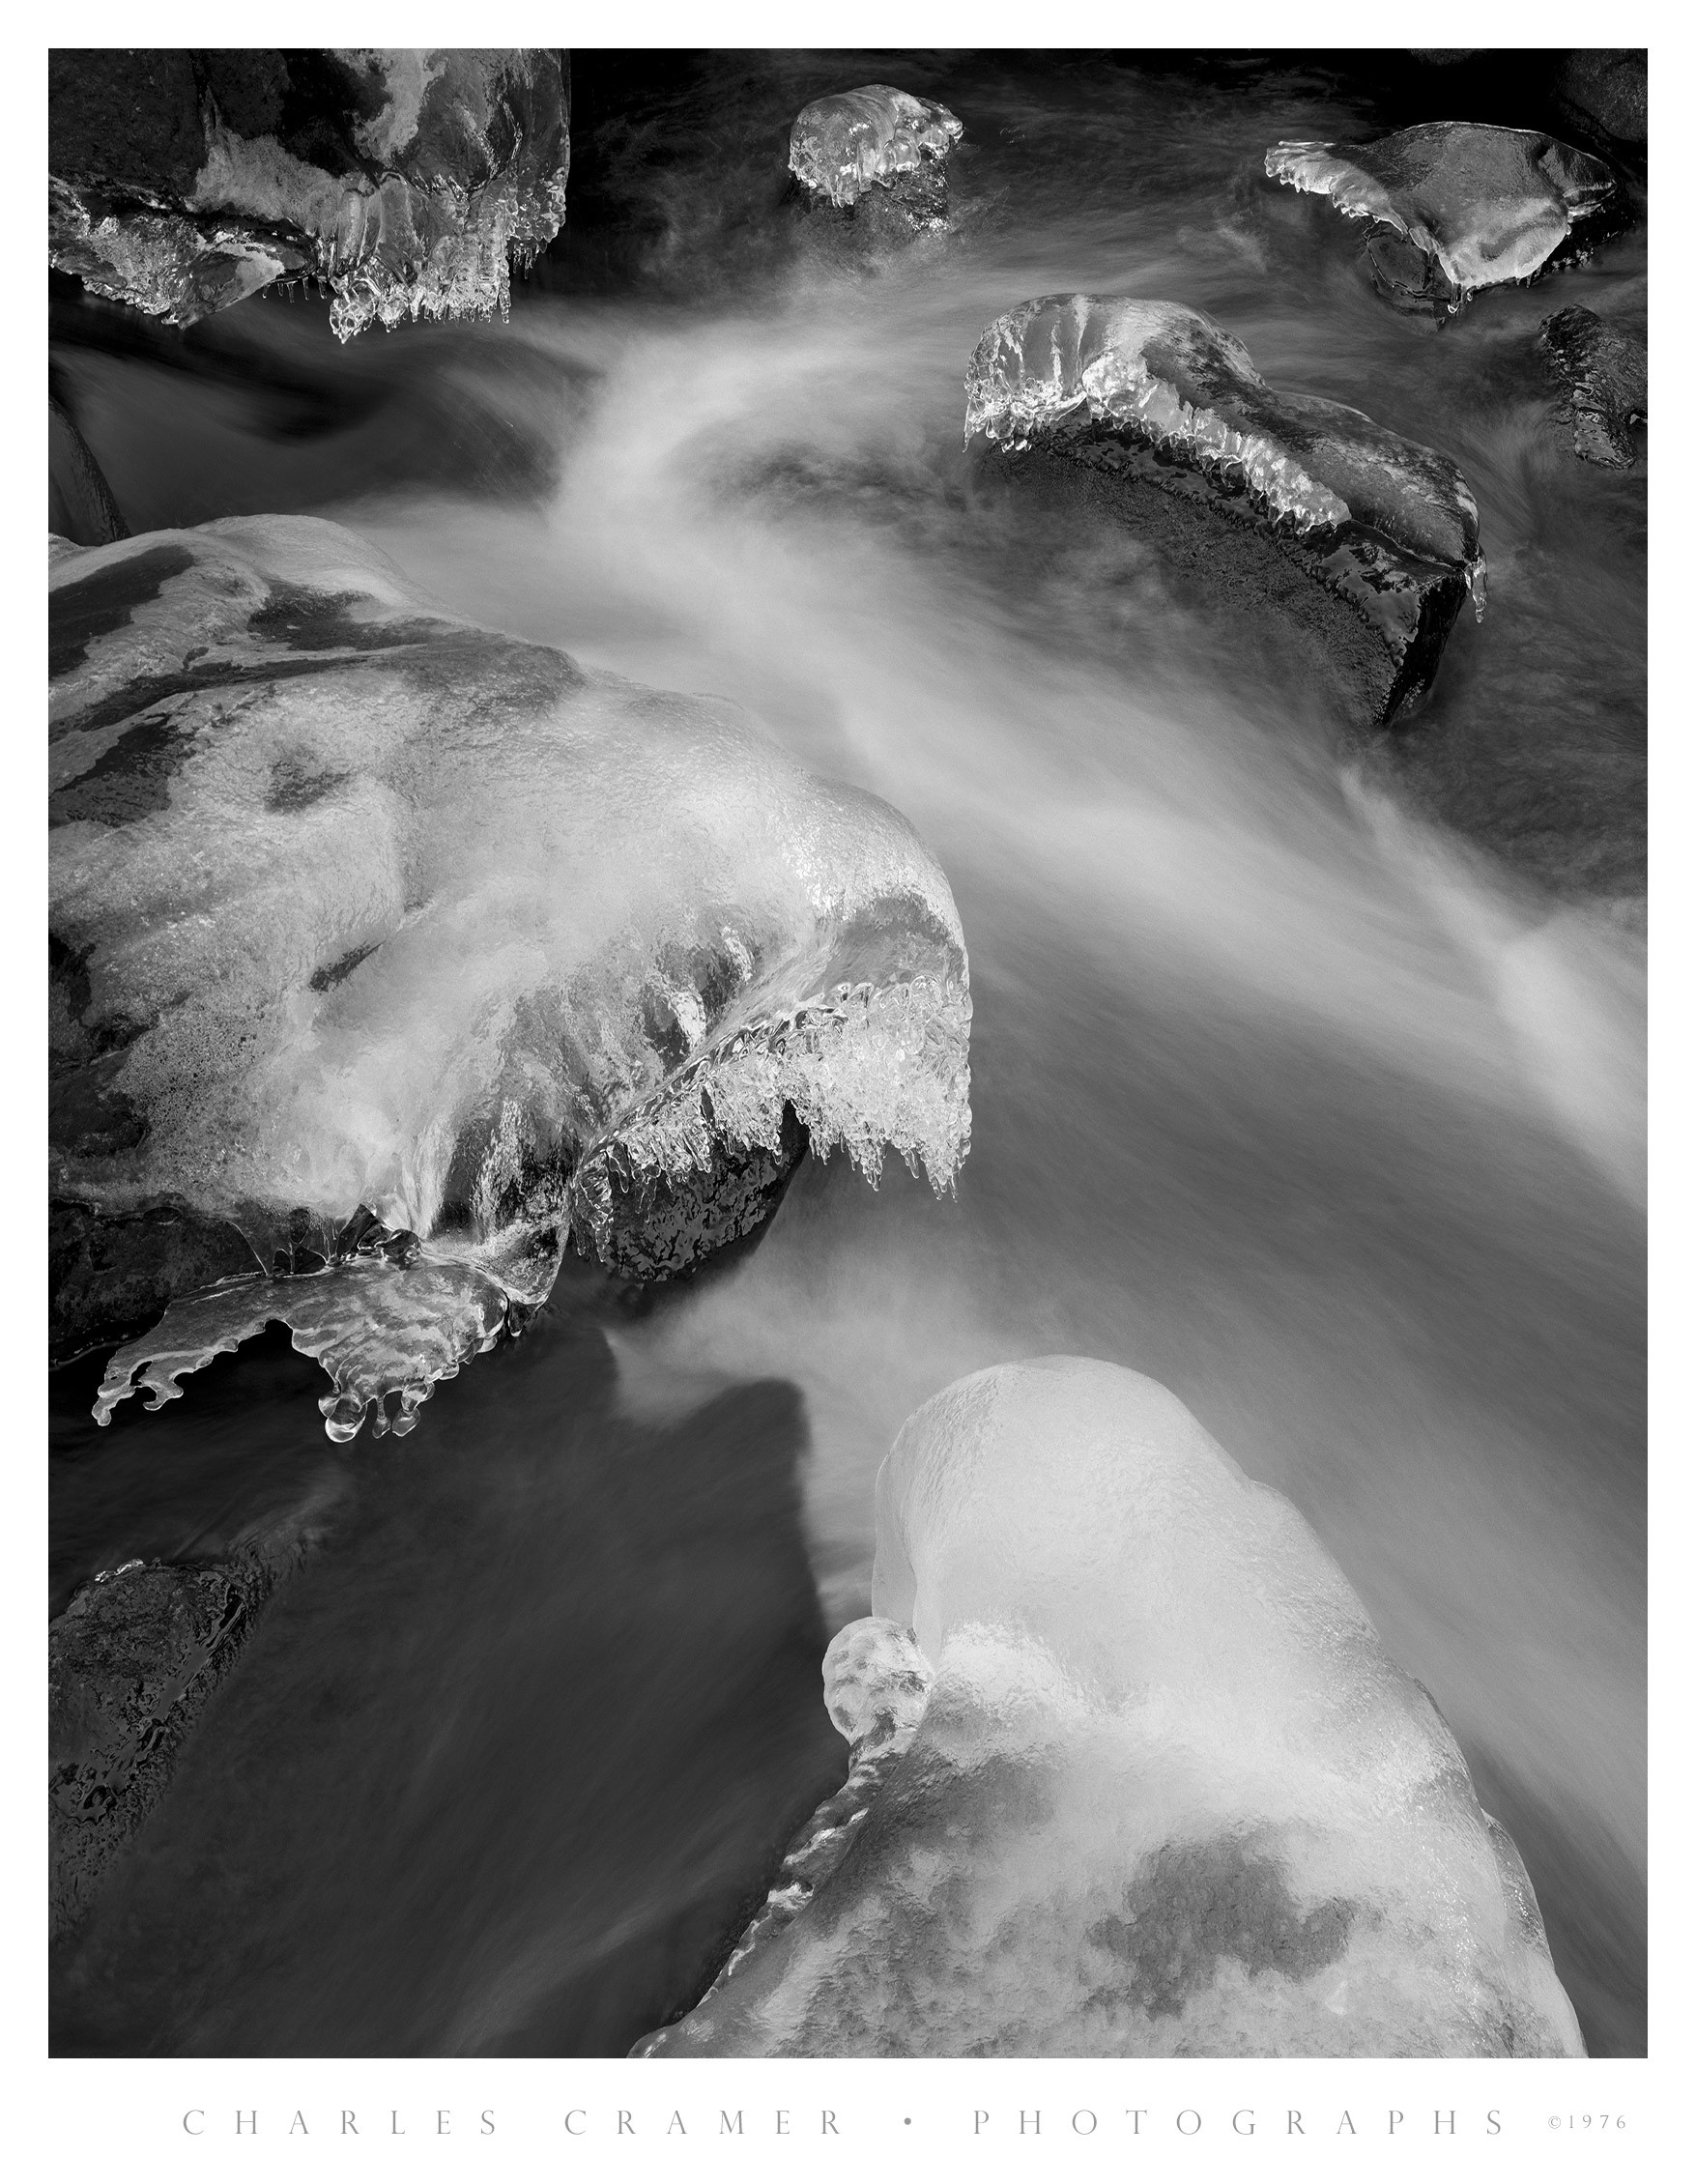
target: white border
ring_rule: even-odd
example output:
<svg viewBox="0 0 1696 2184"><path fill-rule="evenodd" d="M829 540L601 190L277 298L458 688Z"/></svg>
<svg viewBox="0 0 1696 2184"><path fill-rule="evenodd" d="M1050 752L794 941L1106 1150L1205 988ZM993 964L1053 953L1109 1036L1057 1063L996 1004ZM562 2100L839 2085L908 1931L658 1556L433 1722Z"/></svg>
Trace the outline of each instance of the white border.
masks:
<svg viewBox="0 0 1696 2184"><path fill-rule="evenodd" d="M1690 1559L1696 1529L1685 1374L1690 1290L1689 1005L1691 714L1684 659L1686 331L1682 103L1689 83L1687 12L1637 6L1613 12L1605 27L1620 43L1650 44L1664 171L1676 177L1653 307L1658 446L1652 562L1652 738L1655 859L1652 883L1652 2060L1574 2063L1193 2061L981 2063L49 2060L45 2054L45 1898L39 1805L45 1681L39 1546L46 1504L38 1200L32 1193L46 1121L38 1048L0 1080L14 1186L4 1321L12 1341L11 1460L20 1522L10 1587L13 1769L3 1819L15 1884L7 1892L3 2151L31 2178L115 2164L126 2176L291 2177L325 2160L346 2173L619 2176L931 2174L967 2163L974 2174L1554 2177L1581 2173L1654 2179L1689 2170L1688 2058L1696 2050L1696 1931L1686 1869L1696 1798L1690 1745ZM588 10L520 6L477 12L480 39L569 45L799 45L806 28L819 45L1171 44L1139 11L1078 4L1039 15L1002 5L865 5L803 22L792 3L681 7L636 0L604 13L604 40ZM7 539L9 660L40 659L39 397L45 317L38 225L45 130L41 47L15 41L5 151L10 218L0 230L10 324L12 523ZM1175 18L1215 47L1358 47L1394 43L1376 31L1504 45L1582 45L1600 29L1594 6L1430 6L1414 22L1342 4L1271 8L1225 0L1201 18ZM6 847L8 1024L42 1022L38 917L44 874L36 672L16 678ZM244 43L451 42L469 28L464 10L431 4L347 12L314 5L243 13ZM44 44L232 43L228 5L128 9L99 3L47 25ZM1624 2130L1553 2128L1551 2117L1624 2113ZM721 2132L718 2112L741 2110L743 2133ZM237 2112L257 2114L258 2131L236 2133ZM1431 2129L1453 2111L1454 2135Z"/></svg>

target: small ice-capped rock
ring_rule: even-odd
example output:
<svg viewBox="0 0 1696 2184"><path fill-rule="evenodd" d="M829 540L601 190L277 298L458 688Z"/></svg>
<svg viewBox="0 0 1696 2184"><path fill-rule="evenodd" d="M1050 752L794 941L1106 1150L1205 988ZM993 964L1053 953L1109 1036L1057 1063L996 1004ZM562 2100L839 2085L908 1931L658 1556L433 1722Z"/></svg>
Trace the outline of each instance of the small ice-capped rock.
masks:
<svg viewBox="0 0 1696 2184"><path fill-rule="evenodd" d="M818 1821L819 1871L744 1941L697 2009L637 2051L653 2055L1581 2055L1583 2047L1522 1862L1506 1831L1480 1809L1461 1753L1428 1694L1390 1659L1360 1600L1294 1506L1243 1473L1166 1389L1122 1366L1048 1357L971 1374L929 1400L903 1427L877 1478L874 1619L837 1641L867 1690L914 1651L932 1682L918 1726L848 1820Z"/></svg>
<svg viewBox="0 0 1696 2184"><path fill-rule="evenodd" d="M947 107L887 85L874 84L821 98L803 108L791 127L789 161L791 171L807 190L840 208L851 208L868 189L919 172L927 162L942 162L963 132L962 123Z"/></svg>
<svg viewBox="0 0 1696 2184"><path fill-rule="evenodd" d="M1264 156L1268 179L1328 198L1340 214L1369 223L1365 256L1376 287L1400 308L1452 317L1477 292L1499 284L1528 281L1547 267L1583 255L1609 232L1620 215L1620 187L1605 162L1541 132L1459 122L1441 122L1413 128L1360 145L1285 140Z"/></svg>
<svg viewBox="0 0 1696 2184"><path fill-rule="evenodd" d="M351 531L314 519L260 516L154 533L54 559L49 573L52 1184L89 1278L63 1290L86 1344L113 1309L176 1297L162 1323L116 1354L100 1400L107 1414L141 1371L158 1404L182 1373L278 1318L335 1379L326 1424L344 1439L373 1401L399 1396L398 1432L432 1387L549 1293L565 1241L624 1279L678 1274L765 1219L802 1155L842 1149L875 1182L887 1147L946 1191L967 1147L969 995L963 935L946 880L905 819L874 797L808 773L727 703L654 691L584 669L563 653L448 618ZM150 1243L166 1261L149 1291L132 1252ZM129 1258L101 1250L101 1223L119 1226Z"/></svg>
<svg viewBox="0 0 1696 2184"><path fill-rule="evenodd" d="M1244 525L1259 525L1265 589L1274 593L1284 573L1263 551L1268 539L1340 603L1347 617L1328 635L1370 718L1387 722L1427 691L1459 603L1469 590L1481 615L1485 573L1476 500L1456 465L1444 454L1391 432L1353 407L1265 383L1240 340L1183 303L1125 296L1057 295L1028 301L998 318L979 339L966 375L964 435L1010 458L1012 474L1053 474L1121 511L1125 522L1163 532L1181 557L1186 517L1207 527L1214 583L1252 582L1243 562L1257 551ZM1363 650L1363 622L1377 647Z"/></svg>

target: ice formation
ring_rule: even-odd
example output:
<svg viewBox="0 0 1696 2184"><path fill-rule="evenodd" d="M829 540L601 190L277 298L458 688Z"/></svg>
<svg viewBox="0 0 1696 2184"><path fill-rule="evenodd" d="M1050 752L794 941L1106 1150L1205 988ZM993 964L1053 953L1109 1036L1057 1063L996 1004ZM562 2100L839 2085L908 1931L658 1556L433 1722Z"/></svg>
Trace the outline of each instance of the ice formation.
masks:
<svg viewBox="0 0 1696 2184"><path fill-rule="evenodd" d="M50 768L54 1192L116 1219L166 1204L234 1225L252 1248L254 1274L173 1307L159 1327L115 1358L101 1401L107 1414L145 1362L158 1400L181 1372L275 1318L332 1371L331 1431L356 1430L367 1402L400 1393L404 1422L431 1384L550 1288L566 1234L618 1273L643 1278L677 1271L762 1218L808 1141L819 1158L839 1146L876 1181L885 1144L945 1190L967 1147L969 996L963 935L946 881L905 819L875 798L805 773L725 703L648 690L435 612L352 532L314 519L256 517L153 534L54 560Z"/></svg>
<svg viewBox="0 0 1696 2184"><path fill-rule="evenodd" d="M922 171L927 161L941 163L963 132L962 123L947 107L886 85L875 84L822 98L805 106L792 124L789 159L791 172L811 192L838 207L851 208L869 188Z"/></svg>
<svg viewBox="0 0 1696 2184"><path fill-rule="evenodd" d="M1570 2055L1584 2052L1523 1866L1508 1834L1480 1808L1460 1751L1427 1693L1390 1660L1360 1601L1291 1503L1247 1478L1169 1392L1132 1371L1092 1361L1049 1357L959 1380L907 1420L879 1474L873 1618L843 1632L826 1659L833 1718L846 1735L879 1739L792 1849L784 1877L728 1968L690 2016L643 2044L647 2055Z"/></svg>
<svg viewBox="0 0 1696 2184"><path fill-rule="evenodd" d="M1482 616L1485 573L1475 499L1455 464L1339 403L1267 386L1241 343L1199 313L1179 304L1132 297L1075 295L1036 298L1004 314L982 334L967 370L964 436L984 469L1020 476L1022 492L1057 500L1086 523L1107 518L1149 536L1176 575L1198 585L1236 622L1269 613L1319 651L1315 669L1333 680L1351 713L1383 724L1419 704L1434 680L1446 640L1468 591ZM1317 599L1291 582L1292 565L1321 589Z"/></svg>
<svg viewBox="0 0 1696 2184"><path fill-rule="evenodd" d="M310 278L330 287L332 326L343 341L375 322L506 314L513 260L524 266L562 226L569 158L566 90L559 54L551 50L331 49L318 53L256 50L157 55L124 96L124 126L108 143L77 119L97 115L112 93L101 72L128 56L86 54L72 66L68 93L56 94L50 138L49 261L101 294L185 326L275 282Z"/></svg>
<svg viewBox="0 0 1696 2184"><path fill-rule="evenodd" d="M1368 255L1376 283L1399 302L1445 318L1460 310L1474 293L1496 284L1528 281L1567 248L1573 236L1599 239L1618 209L1619 187L1604 162L1540 132L1463 123L1424 124L1360 146L1287 140L1267 151L1264 169L1271 180L1328 198L1343 216L1372 223Z"/></svg>
<svg viewBox="0 0 1696 2184"><path fill-rule="evenodd" d="M1071 423L1103 422L1239 484L1272 521L1304 537L1358 523L1422 558L1461 567L1481 610L1484 572L1475 498L1454 463L1432 450L1398 437L1344 404L1267 387L1242 343L1198 312L1175 303L1134 298L1077 295L1033 299L989 327L974 351L966 380L965 442L978 433L1015 452Z"/></svg>

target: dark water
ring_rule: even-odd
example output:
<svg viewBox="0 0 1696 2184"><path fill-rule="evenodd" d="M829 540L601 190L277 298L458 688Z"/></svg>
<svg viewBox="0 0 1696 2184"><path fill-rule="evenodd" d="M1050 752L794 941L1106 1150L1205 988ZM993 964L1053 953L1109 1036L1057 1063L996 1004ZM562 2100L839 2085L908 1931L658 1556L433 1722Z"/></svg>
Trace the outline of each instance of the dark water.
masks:
<svg viewBox="0 0 1696 2184"><path fill-rule="evenodd" d="M905 1413L961 1371L1045 1350L1117 1359L1169 1383L1249 1471L1292 1494L1360 1591L1395 1656L1432 1690L1527 1859L1592 2052L1644 2052L1642 935L1645 485L1571 460L1530 342L1543 314L1572 301L1629 321L1646 307L1641 232L1555 283L1485 298L1441 335L1383 308L1325 208L1256 180L1266 143L1405 121L1319 69L1137 70L864 56L666 63L635 110L578 113L573 226L502 328L411 329L336 351L320 305L258 300L181 336L66 304L58 352L84 429L135 528L271 508L335 514L455 609L645 680L738 697L791 749L905 809L949 872L972 956L974 1150L949 1203L895 1172L876 1196L847 1169L808 1167L759 1250L722 1278L629 1320L574 1286L529 1336L439 1392L409 1442L331 1451L317 1429L315 1370L278 1346L218 1365L163 1417L81 1423L87 1368L67 1374L55 1488L57 1591L129 1554L208 1553L232 1526L336 1480L330 1550L278 1598L62 1982L62 2045L221 2052L616 2052L693 1994L795 1818L843 1765L816 1693L822 1636L868 1602L872 1475ZM1457 458L1480 499L1489 614L1456 631L1432 705L1400 736L1352 737L1271 659L1169 592L1132 541L1059 534L972 488L960 454L963 369L982 327L1023 297L1078 287L1166 297L1203 308L1244 340L1267 379L1346 401ZM952 166L960 233L869 266L779 202L787 123L807 97L879 77L949 101L968 131Z"/></svg>

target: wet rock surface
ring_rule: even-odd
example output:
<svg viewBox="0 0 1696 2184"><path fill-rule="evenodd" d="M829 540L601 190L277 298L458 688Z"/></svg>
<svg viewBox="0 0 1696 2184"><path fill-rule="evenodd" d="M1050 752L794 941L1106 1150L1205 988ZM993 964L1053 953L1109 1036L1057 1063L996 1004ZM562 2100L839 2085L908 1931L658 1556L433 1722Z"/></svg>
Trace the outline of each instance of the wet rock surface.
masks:
<svg viewBox="0 0 1696 2184"><path fill-rule="evenodd" d="M1577 49L1565 55L1556 70L1554 99L1575 121L1617 144L1636 148L1648 146L1647 51L1640 49Z"/></svg>
<svg viewBox="0 0 1696 2184"><path fill-rule="evenodd" d="M1443 320L1457 314L1477 292L1504 283L1523 282L1584 257L1625 220L1627 208L1618 181L1604 161L1540 131L1438 121L1362 144L1285 141L1267 151L1264 170L1271 181L1325 197L1346 217L1367 223L1364 257L1375 288L1397 309Z"/></svg>
<svg viewBox="0 0 1696 2184"><path fill-rule="evenodd" d="M320 1538L330 1493L256 1530L216 1561L179 1564L131 1562L97 1575L49 1626L50 1922L54 1940L66 1940L87 1916L111 1870L164 1793L181 1750L217 1688L229 1676L274 1590L301 1566Z"/></svg>
<svg viewBox="0 0 1696 2184"><path fill-rule="evenodd" d="M1638 455L1632 427L1648 417L1648 357L1644 341L1579 305L1553 314L1542 323L1538 341L1552 378L1566 389L1563 417L1570 428L1574 452L1583 460L1615 469L1631 469Z"/></svg>
<svg viewBox="0 0 1696 2184"><path fill-rule="evenodd" d="M107 1217L96 1205L56 1198L49 1205L50 1357L55 1364L138 1333L155 1323L172 1299L257 1270L252 1249L233 1223L201 1219L185 1206L165 1204Z"/></svg>
<svg viewBox="0 0 1696 2184"><path fill-rule="evenodd" d="M996 322L980 341L967 377L966 433L981 469L1093 519L1118 522L1154 541L1164 567L1222 616L1277 623L1303 642L1351 716L1384 724L1414 710L1433 683L1446 641L1469 590L1481 614L1484 567L1474 499L1455 464L1337 403L1267 387L1242 345L1200 314L1170 302L1082 296L1038 299Z"/></svg>
<svg viewBox="0 0 1696 2184"><path fill-rule="evenodd" d="M563 56L551 49L467 51L428 49L182 49L56 52L49 60L49 261L96 292L179 325L188 325L279 280L310 278L331 284L333 325L344 339L377 322L389 327L406 317L481 316L506 311L511 260L524 263L561 229L570 154Z"/></svg>

